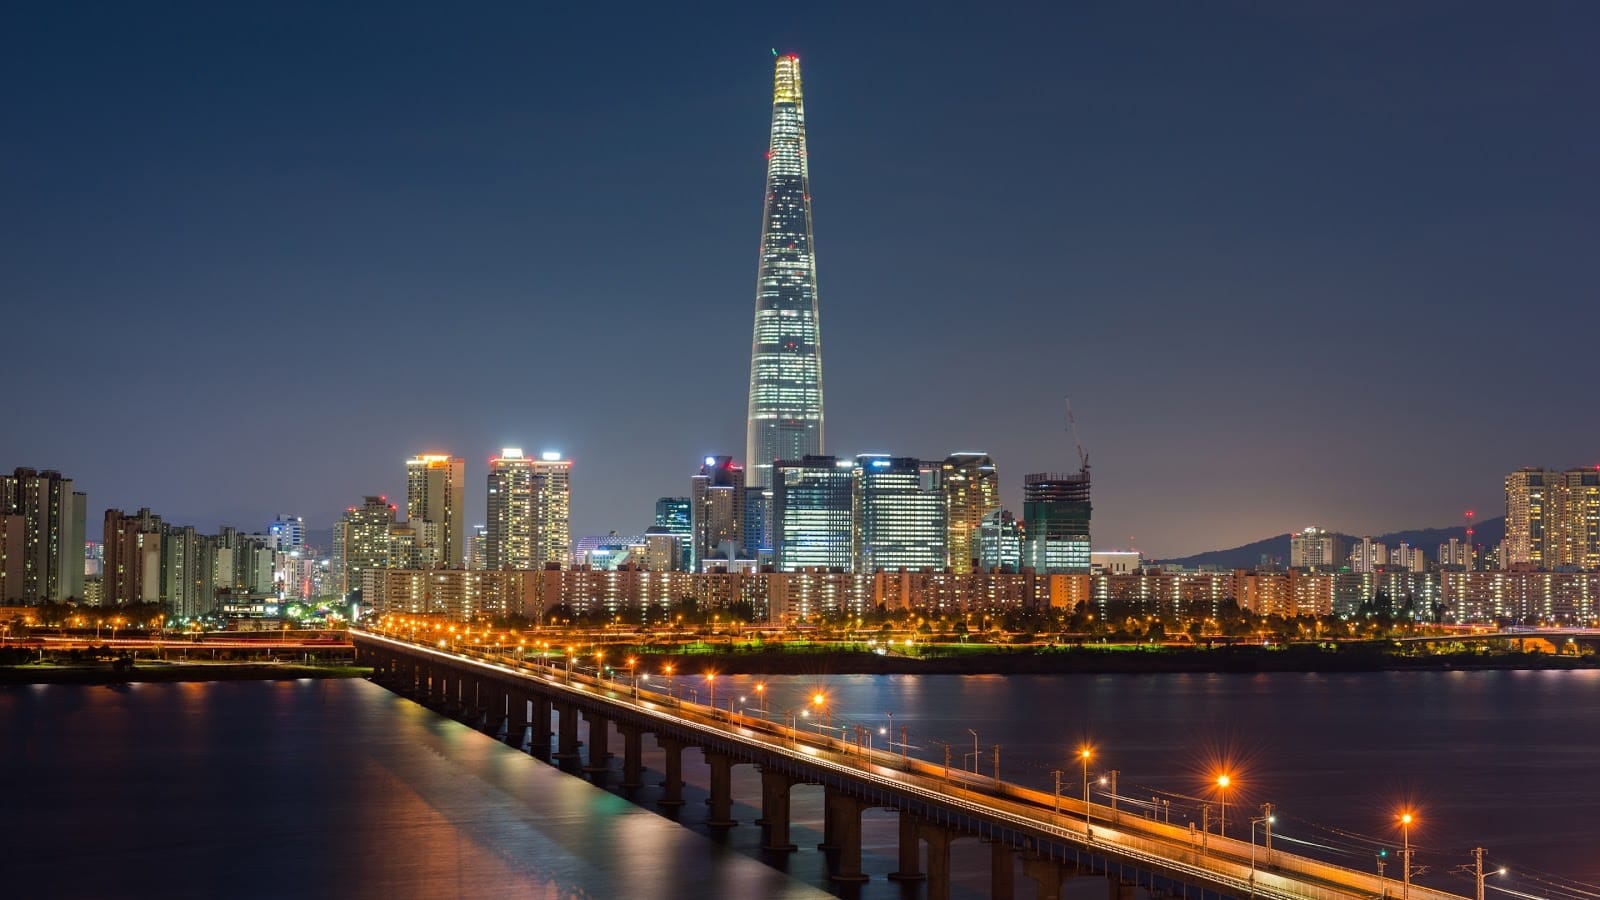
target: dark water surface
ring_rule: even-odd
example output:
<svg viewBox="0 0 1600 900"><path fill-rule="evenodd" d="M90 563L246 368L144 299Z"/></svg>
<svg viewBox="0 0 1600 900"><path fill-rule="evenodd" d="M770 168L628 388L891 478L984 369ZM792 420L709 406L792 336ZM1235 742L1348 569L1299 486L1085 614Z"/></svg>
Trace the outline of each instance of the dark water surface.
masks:
<svg viewBox="0 0 1600 900"><path fill-rule="evenodd" d="M794 789L794 855L764 855L759 849L759 776L750 765L735 768L736 829L716 833L704 827L706 768L695 751L684 755L688 803L668 820L364 681L36 687L0 690L0 748L8 883L42 896L633 897L801 897L829 887L820 840L821 788ZM1086 741L1096 747L1091 776L1117 768L1122 806L1140 816L1154 795L1171 801L1171 821L1198 820L1197 802L1219 800L1210 782L1225 767L1236 782L1228 801L1229 834L1240 837L1263 801L1276 804L1275 843L1284 850L1308 846L1370 871L1378 842L1398 849L1397 810L1408 805L1420 818L1412 834L1424 883L1471 894L1471 885L1441 873L1469 861L1473 845L1515 871L1500 884L1539 897L1554 893L1538 872L1600 882L1600 784L1593 769L1600 740L1600 672L1475 672L1320 675L1000 676L851 676L766 678L773 718L823 690L830 720L882 729L905 727L920 756L941 761L946 741L958 768L978 731L982 772L993 772L992 745L1001 744L1001 776L1048 790L1061 768L1064 794L1082 795L1082 769L1075 752ZM916 897L920 888L883 879L895 866L894 813L870 810L864 817L864 867L874 879L839 892L864 899ZM956 896L982 896L988 887L988 847L963 839L953 845ZM742 695L754 706L752 677L717 678L719 706ZM1104 885L1068 882L1075 895L1105 897ZM657 776L632 795L653 810ZM647 737L645 765L659 774L662 754ZM705 689L698 679L679 677L678 690ZM600 784L617 791L617 762Z"/></svg>

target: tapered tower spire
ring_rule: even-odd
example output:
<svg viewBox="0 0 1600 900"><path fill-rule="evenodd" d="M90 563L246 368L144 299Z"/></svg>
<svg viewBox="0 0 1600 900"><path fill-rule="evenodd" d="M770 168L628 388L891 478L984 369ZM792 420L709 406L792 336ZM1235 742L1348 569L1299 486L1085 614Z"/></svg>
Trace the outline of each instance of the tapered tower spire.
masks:
<svg viewBox="0 0 1600 900"><path fill-rule="evenodd" d="M776 57L771 128L752 351L746 456L748 485L772 487L772 461L823 453L824 437L819 318L800 61L794 54Z"/></svg>

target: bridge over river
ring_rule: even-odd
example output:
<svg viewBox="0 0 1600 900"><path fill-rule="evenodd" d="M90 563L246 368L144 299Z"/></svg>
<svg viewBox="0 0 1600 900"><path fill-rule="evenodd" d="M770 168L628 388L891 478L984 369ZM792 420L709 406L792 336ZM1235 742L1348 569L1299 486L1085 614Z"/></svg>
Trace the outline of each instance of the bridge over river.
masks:
<svg viewBox="0 0 1600 900"><path fill-rule="evenodd" d="M609 744L612 727L622 739L622 786L643 785L642 742L647 733L666 751L660 805L683 804L682 753L696 748L709 764L711 826L733 828L732 767L752 764L760 770L762 846L773 851L795 850L790 840L790 789L797 784L822 785L825 798L823 849L830 850L830 877L842 881L863 881L861 812L873 808L893 808L899 816L898 866L891 879L925 881L928 900L943 900L950 895L950 842L971 837L991 845L991 896L1012 898L1018 872L1035 883L1038 898L1057 898L1068 878L1104 878L1110 900L1127 900L1146 893L1153 897L1311 898L1318 900L1397 897L1406 900L1462 900L1456 895L1287 853L1253 839L1248 842L1127 814L1111 806L1044 792L931 763L904 753L804 731L797 713L773 721L641 689L640 680L620 681L476 650L441 647L370 631L352 631L359 662L373 667L375 681L522 746L550 745L550 726L555 725L555 761L591 772L606 772L614 763ZM580 717L587 725L587 742L580 742Z"/></svg>

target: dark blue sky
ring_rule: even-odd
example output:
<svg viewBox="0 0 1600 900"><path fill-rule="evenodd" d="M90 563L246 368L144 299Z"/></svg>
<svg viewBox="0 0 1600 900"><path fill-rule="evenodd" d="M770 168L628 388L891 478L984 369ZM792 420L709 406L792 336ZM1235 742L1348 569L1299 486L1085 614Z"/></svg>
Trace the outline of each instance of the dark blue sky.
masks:
<svg viewBox="0 0 1600 900"><path fill-rule="evenodd" d="M500 10L428 4L35 4L10 10L0 34L0 282L7 410L0 465L54 466L79 479L94 509L148 505L176 521L261 528L276 512L299 512L320 528L366 492L402 493L404 457L440 448L468 457L473 519L481 519L484 460L503 444L573 455L575 532L640 529L657 495L681 493L702 454L741 451L773 48L801 54L806 88L830 452L990 450L1016 506L1023 473L1074 464L1059 409L1070 393L1095 468L1096 543L1176 555L1313 524L1360 532L1451 522L1468 506L1493 513L1507 469L1600 462L1595 285L1600 231L1599 8L1592 4L1261 2L1226 3L901 4L731 4L719 11L661 4L506 4Z"/></svg>

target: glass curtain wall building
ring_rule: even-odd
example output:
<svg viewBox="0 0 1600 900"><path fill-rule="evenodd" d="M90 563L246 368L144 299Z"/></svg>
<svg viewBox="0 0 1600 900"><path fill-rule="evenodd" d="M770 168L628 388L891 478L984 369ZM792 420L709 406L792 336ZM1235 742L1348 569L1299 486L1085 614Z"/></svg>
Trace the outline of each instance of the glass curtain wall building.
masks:
<svg viewBox="0 0 1600 900"><path fill-rule="evenodd" d="M749 486L774 487L772 464L775 460L797 460L824 453L823 403L817 292L801 75L798 57L791 54L775 59L774 93L752 349L746 457Z"/></svg>
<svg viewBox="0 0 1600 900"><path fill-rule="evenodd" d="M808 456L800 460L779 461L774 464L774 529L776 541L776 567L782 572L818 567L846 571L852 567L854 544L854 464L828 456Z"/></svg>
<svg viewBox="0 0 1600 900"><path fill-rule="evenodd" d="M1090 537L1091 504L1089 471L1086 467L1074 474L1043 473L1026 475L1024 488L1025 562L1039 573L1089 573L1091 560Z"/></svg>
<svg viewBox="0 0 1600 900"><path fill-rule="evenodd" d="M888 570L943 570L948 564L947 527L945 498L937 487L936 467L924 465L919 459L870 454L856 458L856 525L855 572L866 573Z"/></svg>

